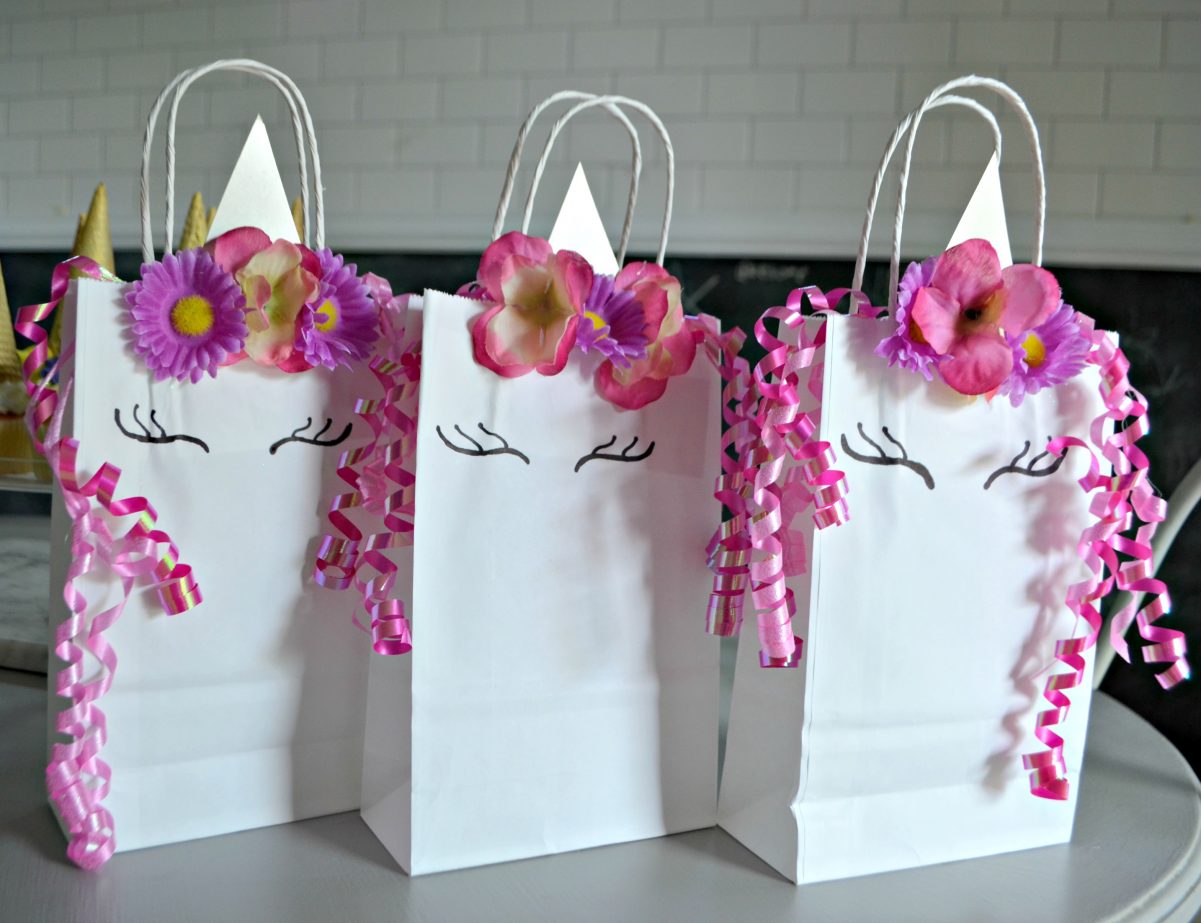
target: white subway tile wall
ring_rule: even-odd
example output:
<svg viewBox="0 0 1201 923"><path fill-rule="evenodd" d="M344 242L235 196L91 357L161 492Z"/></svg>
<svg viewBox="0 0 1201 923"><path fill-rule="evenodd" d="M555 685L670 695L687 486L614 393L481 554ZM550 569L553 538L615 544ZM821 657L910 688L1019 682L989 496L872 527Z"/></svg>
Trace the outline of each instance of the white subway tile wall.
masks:
<svg viewBox="0 0 1201 923"><path fill-rule="evenodd" d="M1201 267L1201 3L1196 0L289 0L8 0L0 5L0 247L65 247L95 182L108 182L117 246L134 246L138 235L137 175L145 114L160 87L181 69L220 57L253 56L288 71L308 96L322 145L330 243L342 248L477 251L486 241L512 139L527 108L556 89L614 91L644 99L672 128L679 165L671 249L678 253L847 256L855 250L867 190L882 146L899 117L938 82L968 71L1007 79L1026 97L1041 128L1049 180L1048 260L1089 264ZM198 83L180 109L178 211L196 187L214 204L254 114L266 118L287 180L294 186L295 157L284 107L270 89L242 76L221 74ZM968 112L944 109L930 116L916 150L906 251L919 256L943 244L993 145L988 131ZM597 111L582 114L559 142L535 209L535 228L545 232L576 160L584 160L604 214L617 220L625 199L630 148L621 128ZM1004 176L1016 253L1030 246L1032 194L1026 142L1013 119L1005 114ZM644 130L645 172L634 246L645 253L655 242L664 189L664 157L654 133ZM154 219L161 214L162 139L154 148ZM528 158L532 165L546 138L549 122L531 137ZM883 254L889 221L880 221L874 245ZM524 181L518 187L511 227L524 199Z"/></svg>

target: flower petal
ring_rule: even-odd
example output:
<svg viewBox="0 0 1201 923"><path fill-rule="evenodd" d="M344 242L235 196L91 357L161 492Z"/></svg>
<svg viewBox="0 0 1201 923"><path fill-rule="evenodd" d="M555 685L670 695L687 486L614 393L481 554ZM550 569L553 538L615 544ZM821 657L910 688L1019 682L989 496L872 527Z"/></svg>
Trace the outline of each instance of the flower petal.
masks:
<svg viewBox="0 0 1201 923"><path fill-rule="evenodd" d="M295 348L291 355L280 361L277 367L282 371L289 373L296 373L306 371L314 367L307 362L301 350Z"/></svg>
<svg viewBox="0 0 1201 923"><path fill-rule="evenodd" d="M479 364L504 377L518 377L533 371L533 364L522 360L517 353L508 348L508 337L514 326L512 317L502 316L516 314L511 308L499 303L476 317L471 327L475 359Z"/></svg>
<svg viewBox="0 0 1201 923"><path fill-rule="evenodd" d="M614 374L617 370L611 361L604 361L597 370L594 379L595 388L600 395L614 405L622 409L637 410L655 401L664 394L667 386L667 379L645 376L626 383L618 380Z"/></svg>
<svg viewBox="0 0 1201 923"><path fill-rule="evenodd" d="M957 325L961 306L949 295L940 289L929 287L918 288L909 307L909 318L917 327L925 341L937 354L942 355L949 351L957 338Z"/></svg>
<svg viewBox="0 0 1201 923"><path fill-rule="evenodd" d="M253 256L271 245L271 238L261 229L253 227L240 227L228 231L206 244L205 248L221 268L232 274L242 268Z"/></svg>
<svg viewBox="0 0 1201 923"><path fill-rule="evenodd" d="M483 252L477 276L492 301L500 301L505 263L510 257L519 256L531 263L544 264L553 251L549 243L541 238L536 238L514 231L505 234L498 238Z"/></svg>
<svg viewBox="0 0 1201 923"><path fill-rule="evenodd" d="M999 320L1000 325L1011 337L1039 325L1049 318L1062 302L1061 290L1055 277L1048 270L1029 264L1021 264L1008 267L1002 272L1006 295L1003 313Z"/></svg>
<svg viewBox="0 0 1201 923"><path fill-rule="evenodd" d="M501 280L495 293L495 301L511 305L519 305L529 307L543 304L546 299L546 293L552 281L545 265L532 263L522 256L518 255L506 259L501 271Z"/></svg>
<svg viewBox="0 0 1201 923"><path fill-rule="evenodd" d="M578 315L582 313L584 304L591 291L594 275L591 265L580 254L567 250L561 250L554 254L550 266L553 282L560 305L565 311L570 307L572 314Z"/></svg>
<svg viewBox="0 0 1201 923"><path fill-rule="evenodd" d="M661 351L662 356L666 358L666 363L659 367L665 371L665 377L672 377L687 373L690 369L695 358L697 346L697 336L692 329L685 326L675 333L663 339L656 345Z"/></svg>
<svg viewBox="0 0 1201 923"><path fill-rule="evenodd" d="M978 238L968 240L945 251L937 260L930 284L944 292L961 305L973 307L1002 285L1002 274L999 259L994 248L988 241Z"/></svg>
<svg viewBox="0 0 1201 923"><path fill-rule="evenodd" d="M960 339L955 345L954 355L939 365L939 370L947 384L958 392L969 395L984 394L1000 386L1011 374L1013 367L1013 350L995 329L991 332L976 333Z"/></svg>
<svg viewBox="0 0 1201 923"><path fill-rule="evenodd" d="M575 343L580 318L577 314L564 319L561 332L556 330L558 324L551 328L547 328L545 332L548 342L553 342L557 336L557 345L549 361L543 362L536 366L536 371L542 375L555 375L563 370L569 358L571 350Z"/></svg>
<svg viewBox="0 0 1201 923"><path fill-rule="evenodd" d="M683 314L679 281L659 264L645 262L635 262L625 265L614 280L615 289L631 291L638 298L646 317L644 332L648 339L653 342L664 332L665 320L670 328L667 332L674 333L682 323Z"/></svg>

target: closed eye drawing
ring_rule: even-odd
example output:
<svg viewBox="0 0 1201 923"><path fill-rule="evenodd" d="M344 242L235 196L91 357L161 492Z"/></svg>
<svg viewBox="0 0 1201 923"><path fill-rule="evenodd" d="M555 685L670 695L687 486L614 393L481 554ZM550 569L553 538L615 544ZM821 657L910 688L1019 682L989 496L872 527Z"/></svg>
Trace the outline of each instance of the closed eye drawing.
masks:
<svg viewBox="0 0 1201 923"><path fill-rule="evenodd" d="M517 449L512 447L504 437L487 429L481 422L476 424L482 434L499 444L493 445L485 445L465 432L457 424L452 428L469 446L463 446L451 441L445 434L440 426L436 426L435 431L445 446L456 453L478 457L484 457L502 455L512 455L522 460L526 465L530 465L530 459L526 454Z"/></svg>
<svg viewBox="0 0 1201 923"><path fill-rule="evenodd" d="M210 451L207 443L197 437L185 434L168 434L156 417L157 410L150 409L148 417L149 428L140 415L140 405L134 403L131 416L140 432L130 431L123 422L120 409L114 408L114 420L121 433L133 440L148 444L168 444L176 442L185 442L199 446L206 454Z"/></svg>
<svg viewBox="0 0 1201 923"><path fill-rule="evenodd" d="M276 441L270 446L269 454L274 455L283 446L289 443L298 443L322 447L328 447L335 446L345 441L350 436L353 427L351 423L347 423L339 434L331 439L321 439L333 426L333 420L328 418L322 428L313 435L304 435L305 431L313 427L313 420L310 416L303 425L293 430L291 434Z"/></svg>
<svg viewBox="0 0 1201 923"><path fill-rule="evenodd" d="M621 450L620 454L602 451L616 444L618 436L614 435L610 440L596 447L577 461L573 471L578 472L588 462L594 460L603 460L621 462L638 462L646 459L651 455L655 447L655 442L651 441L645 450L637 454L630 454L640 439L636 436Z"/></svg>
<svg viewBox="0 0 1201 923"><path fill-rule="evenodd" d="M841 438L842 449L847 455L861 463L884 466L900 466L908 469L919 475L930 490L934 489L935 483L930 471L925 465L910 458L906 449L897 439L893 437L886 426L881 427L882 435L899 450L900 454L896 456L889 455L879 444L867 436L862 423L858 423L856 427L863 440L876 450L876 455L865 454L858 452L851 447L845 434Z"/></svg>
<svg viewBox="0 0 1201 923"><path fill-rule="evenodd" d="M1064 460L1066 454L1054 457L1053 461L1040 468L1035 466L1050 455L1049 451L1045 450L1031 458L1023 465L1019 463L1031 451L1031 442L1026 440L1022 449L1009 463L998 468L990 474L983 485L983 489L988 490L997 479L1007 474L1015 474L1033 478L1050 476L1058 471Z"/></svg>

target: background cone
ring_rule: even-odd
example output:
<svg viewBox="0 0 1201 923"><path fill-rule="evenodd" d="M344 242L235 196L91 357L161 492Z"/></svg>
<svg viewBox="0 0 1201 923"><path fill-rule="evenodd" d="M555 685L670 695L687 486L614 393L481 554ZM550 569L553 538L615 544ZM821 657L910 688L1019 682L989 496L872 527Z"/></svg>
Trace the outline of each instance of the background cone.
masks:
<svg viewBox="0 0 1201 923"><path fill-rule="evenodd" d="M41 463L37 466L39 477L49 480L49 468L36 454L26 428L23 415L28 400L23 384L13 325L2 274L0 269L0 476L29 475L35 471L35 462Z"/></svg>
<svg viewBox="0 0 1201 923"><path fill-rule="evenodd" d="M81 238L72 255L89 257L110 272L115 272L115 267L106 187L102 181L96 188L81 233Z"/></svg>
<svg viewBox="0 0 1201 923"><path fill-rule="evenodd" d="M304 229L303 206L301 197L298 196L292 201L291 208L293 218L299 239L303 243L304 241Z"/></svg>
<svg viewBox="0 0 1201 923"><path fill-rule="evenodd" d="M82 215L72 246L70 256L87 256L112 273L115 269L106 187L101 182L96 188L87 213ZM56 358L61 352L61 312L56 311L48 342L49 355Z"/></svg>
<svg viewBox="0 0 1201 923"><path fill-rule="evenodd" d="M207 239L208 220L201 193L197 191L192 197L182 230L179 245L180 250L202 247Z"/></svg>

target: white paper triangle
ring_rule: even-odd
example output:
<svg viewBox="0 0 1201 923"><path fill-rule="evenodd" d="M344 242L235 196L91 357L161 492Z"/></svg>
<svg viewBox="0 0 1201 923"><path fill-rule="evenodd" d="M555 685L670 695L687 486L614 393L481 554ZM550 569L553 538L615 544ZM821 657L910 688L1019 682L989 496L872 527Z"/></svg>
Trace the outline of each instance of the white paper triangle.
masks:
<svg viewBox="0 0 1201 923"><path fill-rule="evenodd" d="M999 159L994 152L947 246L949 248L968 239L983 238L992 244L998 256L1002 267L1008 267L1013 263L1005 215L1004 204L999 172Z"/></svg>
<svg viewBox="0 0 1201 923"><path fill-rule="evenodd" d="M217 207L208 235L210 240L234 228L248 226L260 228L271 238L299 242L299 237L266 128L260 116L252 126Z"/></svg>
<svg viewBox="0 0 1201 923"><path fill-rule="evenodd" d="M615 275L619 268L584 172L582 164L578 165L548 240L554 250L567 249L577 252L589 262L598 274Z"/></svg>

